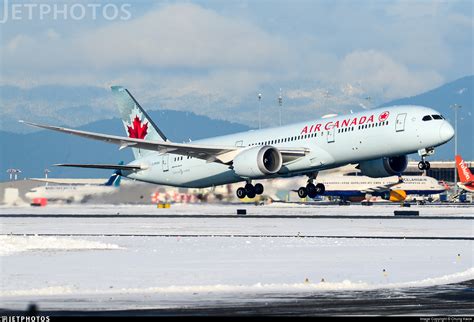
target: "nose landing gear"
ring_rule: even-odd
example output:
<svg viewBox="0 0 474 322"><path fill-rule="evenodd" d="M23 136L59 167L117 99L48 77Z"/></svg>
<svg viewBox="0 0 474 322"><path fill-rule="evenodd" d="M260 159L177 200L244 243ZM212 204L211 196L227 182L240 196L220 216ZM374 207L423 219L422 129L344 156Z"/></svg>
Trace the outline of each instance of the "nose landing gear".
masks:
<svg viewBox="0 0 474 322"><path fill-rule="evenodd" d="M255 184L255 186L249 182L244 186L246 187L241 187L237 189L236 194L239 199L242 199L246 197L253 199L256 195L260 195L263 193L264 189L263 185L259 183Z"/></svg>
<svg viewBox="0 0 474 322"><path fill-rule="evenodd" d="M430 164L429 162L424 160L424 157L418 164L418 169L423 171L425 170L429 170L430 168Z"/></svg>
<svg viewBox="0 0 474 322"><path fill-rule="evenodd" d="M429 170L430 168L430 163L427 161L425 161L425 158L434 154L434 148L425 148L427 149L422 149L418 151L418 153L421 157L422 160L418 163L418 169L422 171Z"/></svg>

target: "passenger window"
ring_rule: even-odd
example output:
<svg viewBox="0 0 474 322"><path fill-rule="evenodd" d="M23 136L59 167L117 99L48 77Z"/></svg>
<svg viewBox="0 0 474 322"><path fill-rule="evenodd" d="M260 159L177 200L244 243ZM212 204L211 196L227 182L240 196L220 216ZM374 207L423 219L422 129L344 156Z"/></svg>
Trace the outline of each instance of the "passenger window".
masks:
<svg viewBox="0 0 474 322"><path fill-rule="evenodd" d="M423 117L422 120L423 121L428 121L432 120L432 119L430 115L427 115Z"/></svg>

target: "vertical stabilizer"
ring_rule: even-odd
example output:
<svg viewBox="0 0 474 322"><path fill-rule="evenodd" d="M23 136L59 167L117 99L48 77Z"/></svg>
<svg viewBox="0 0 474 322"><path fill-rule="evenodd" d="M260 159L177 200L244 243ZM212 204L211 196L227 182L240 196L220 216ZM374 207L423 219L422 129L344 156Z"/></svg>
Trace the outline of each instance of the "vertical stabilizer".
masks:
<svg viewBox="0 0 474 322"><path fill-rule="evenodd" d="M474 180L473 175L470 170L469 168L460 155L456 155L455 158L456 166L458 171L460 182L463 183L471 182Z"/></svg>
<svg viewBox="0 0 474 322"><path fill-rule="evenodd" d="M110 186L119 187L120 185L122 173L121 170L118 169L114 171L114 172L108 180L104 185L106 186ZM124 162L122 161L118 163L120 164L118 165L123 165Z"/></svg>
<svg viewBox="0 0 474 322"><path fill-rule="evenodd" d="M118 106L125 130L128 137L138 139L158 141L167 141L167 139L163 132L157 127L145 111L126 88L119 86L111 86L112 92ZM135 158L138 159L154 152L149 150L144 150L136 148L132 148Z"/></svg>

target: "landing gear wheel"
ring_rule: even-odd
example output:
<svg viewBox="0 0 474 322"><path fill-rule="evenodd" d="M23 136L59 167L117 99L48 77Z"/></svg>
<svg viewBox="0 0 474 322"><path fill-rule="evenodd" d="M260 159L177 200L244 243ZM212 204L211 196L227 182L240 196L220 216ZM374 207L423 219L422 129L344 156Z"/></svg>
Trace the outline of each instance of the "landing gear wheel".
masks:
<svg viewBox="0 0 474 322"><path fill-rule="evenodd" d="M418 169L423 171L424 169L425 171L425 163L424 161L420 161L418 164Z"/></svg>
<svg viewBox="0 0 474 322"><path fill-rule="evenodd" d="M298 194L299 198L306 198L308 194L307 195L307 191L305 187L300 187L298 190Z"/></svg>
<svg viewBox="0 0 474 322"><path fill-rule="evenodd" d="M247 191L247 197L251 199L254 198L255 198L256 194L254 189L250 191Z"/></svg>
<svg viewBox="0 0 474 322"><path fill-rule="evenodd" d="M308 183L306 187L307 196L311 198L315 198L317 194L317 190L315 185L312 183Z"/></svg>
<svg viewBox="0 0 474 322"><path fill-rule="evenodd" d="M247 193L246 194L246 189L241 187L237 189L236 194L239 199L242 199L246 197Z"/></svg>
<svg viewBox="0 0 474 322"><path fill-rule="evenodd" d="M429 170L430 168L430 163L427 161L420 161L418 164L418 169L423 171L424 170Z"/></svg>
<svg viewBox="0 0 474 322"><path fill-rule="evenodd" d="M263 185L259 183L255 184L254 188L255 192L257 195L261 195L263 193L264 189Z"/></svg>
<svg viewBox="0 0 474 322"><path fill-rule="evenodd" d="M318 183L316 186L316 190L317 194L321 195L325 193L325 185L321 183Z"/></svg>
<svg viewBox="0 0 474 322"><path fill-rule="evenodd" d="M255 197L256 196L256 192L255 188L252 184L248 183L245 186L246 193L247 197L251 199Z"/></svg>

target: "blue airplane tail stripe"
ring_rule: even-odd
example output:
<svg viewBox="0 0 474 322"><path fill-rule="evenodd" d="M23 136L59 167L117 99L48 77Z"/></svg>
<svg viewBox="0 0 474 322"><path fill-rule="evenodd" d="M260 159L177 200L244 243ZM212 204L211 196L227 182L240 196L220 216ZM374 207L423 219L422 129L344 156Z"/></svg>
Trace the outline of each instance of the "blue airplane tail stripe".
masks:
<svg viewBox="0 0 474 322"><path fill-rule="evenodd" d="M112 186L119 187L120 185L122 173L120 169L114 171L114 172L108 180L104 185L107 186ZM120 164L118 165L123 165L123 161L122 161L118 163Z"/></svg>

